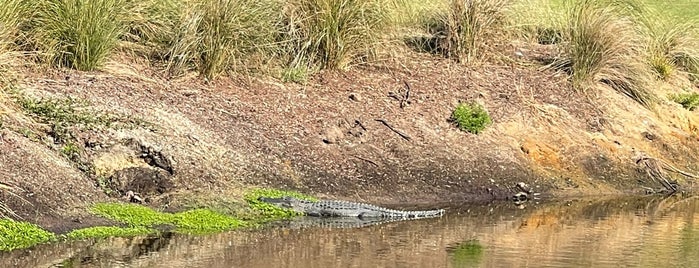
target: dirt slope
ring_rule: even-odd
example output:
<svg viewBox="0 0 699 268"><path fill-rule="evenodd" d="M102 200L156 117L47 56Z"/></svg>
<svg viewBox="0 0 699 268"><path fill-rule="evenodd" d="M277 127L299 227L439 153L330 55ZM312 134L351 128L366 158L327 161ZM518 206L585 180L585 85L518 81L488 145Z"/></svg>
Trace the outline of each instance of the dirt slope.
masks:
<svg viewBox="0 0 699 268"><path fill-rule="evenodd" d="M0 140L0 176L3 182L24 190L19 194L35 205L31 208L18 201L4 201L24 217L50 213L75 220L90 203L123 196L125 190L138 190L153 205L163 207L181 206L193 199L235 199L247 187L260 186L295 189L320 196L390 204L501 199L514 194L516 182L527 182L537 191L550 195L592 195L641 191L640 186L660 187L638 170L633 158L638 150L697 174L698 116L665 99L668 89L659 89L661 101L652 111L607 88L584 94L571 91L565 76L545 70L526 57L527 49L524 56L495 64L468 67L428 55L414 55L342 72L326 71L316 74L305 84L281 83L277 79L253 76L226 78L207 83L193 77L167 79L140 62L112 63L102 72L89 73L66 70L25 69L14 84L21 94L35 98L74 98L87 100L90 111L104 111L146 123L129 127L76 130L73 136L81 151L70 162L52 142L26 134L28 129L44 138L49 131L6 96ZM495 123L478 136L460 131L448 121L452 110L461 100L483 103ZM410 96L405 104L389 95L402 95L409 86ZM679 177L679 183L686 189L694 184ZM89 172L81 171L76 161L90 167ZM0 200L14 200L5 193Z"/></svg>

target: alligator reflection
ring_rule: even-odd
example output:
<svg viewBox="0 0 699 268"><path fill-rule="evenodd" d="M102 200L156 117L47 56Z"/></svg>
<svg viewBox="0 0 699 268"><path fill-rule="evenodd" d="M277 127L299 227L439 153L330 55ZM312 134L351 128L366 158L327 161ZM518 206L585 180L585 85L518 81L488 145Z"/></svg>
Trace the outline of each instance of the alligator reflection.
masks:
<svg viewBox="0 0 699 268"><path fill-rule="evenodd" d="M359 228L335 228L326 222L290 222L255 230L241 231L205 236L176 235L160 238L117 238L93 242L80 242L39 246L33 250L11 252L0 255L0 267L280 267L607 267L611 266L634 267L693 267L699 260L699 228L695 223L699 218L699 198L677 196L666 198L656 196L593 200L573 200L534 205L519 210L511 203L497 203L481 205L452 205L447 214L441 218L373 224ZM343 222L345 227L354 225Z"/></svg>

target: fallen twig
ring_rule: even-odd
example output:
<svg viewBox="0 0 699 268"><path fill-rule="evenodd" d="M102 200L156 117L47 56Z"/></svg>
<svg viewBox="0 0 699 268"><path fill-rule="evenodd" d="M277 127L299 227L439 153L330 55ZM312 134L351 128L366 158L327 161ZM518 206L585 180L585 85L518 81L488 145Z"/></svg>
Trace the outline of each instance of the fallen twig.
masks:
<svg viewBox="0 0 699 268"><path fill-rule="evenodd" d="M397 130L391 126L388 122L383 119L375 119L376 121L380 122L390 129L390 130L394 132L404 139L408 141L412 140L411 139L410 137L403 133Z"/></svg>
<svg viewBox="0 0 699 268"><path fill-rule="evenodd" d="M352 157L354 157L361 160L365 161L377 167L378 167L380 166L376 163L368 159L366 159L355 155Z"/></svg>

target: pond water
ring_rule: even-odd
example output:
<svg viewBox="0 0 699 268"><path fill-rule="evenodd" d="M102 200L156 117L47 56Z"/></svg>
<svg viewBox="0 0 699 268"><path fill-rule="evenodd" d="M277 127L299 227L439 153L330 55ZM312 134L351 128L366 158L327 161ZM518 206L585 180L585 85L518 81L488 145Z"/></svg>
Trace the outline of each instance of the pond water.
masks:
<svg viewBox="0 0 699 268"><path fill-rule="evenodd" d="M668 198L654 196L607 199L582 199L532 204L520 209L511 203L471 204L448 205L448 214L441 218L386 223L354 228L333 228L316 223L297 222L253 230L239 231L205 236L169 235L161 237L119 238L58 244L42 245L30 250L16 251L0 255L0 267L266 267L529 267L699 267L699 198L674 196Z"/></svg>

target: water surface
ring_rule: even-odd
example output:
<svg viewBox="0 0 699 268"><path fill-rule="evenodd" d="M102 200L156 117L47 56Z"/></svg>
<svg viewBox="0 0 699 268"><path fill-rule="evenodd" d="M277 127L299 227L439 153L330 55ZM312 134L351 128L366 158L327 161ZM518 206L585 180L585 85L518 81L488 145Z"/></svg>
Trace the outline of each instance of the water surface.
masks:
<svg viewBox="0 0 699 268"><path fill-rule="evenodd" d="M355 228L335 228L304 223L299 223L205 236L170 235L146 238L115 238L98 241L87 241L39 246L31 250L17 251L0 255L0 267L251 267L530 267L699 267L699 226L694 224L699 218L699 197L630 197L618 199L580 199L529 205L523 210L510 203L474 204L460 204L447 207L449 213L441 218L387 223Z"/></svg>

